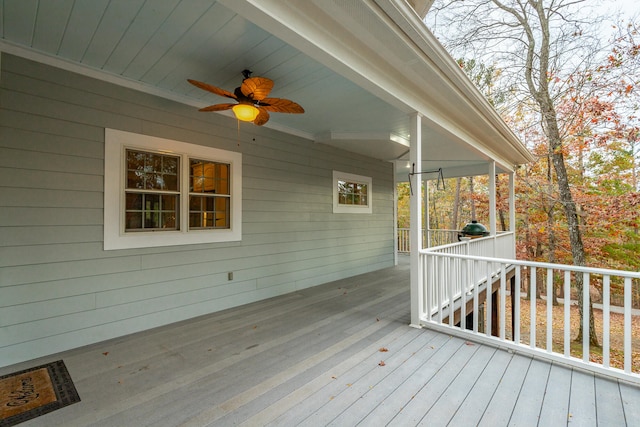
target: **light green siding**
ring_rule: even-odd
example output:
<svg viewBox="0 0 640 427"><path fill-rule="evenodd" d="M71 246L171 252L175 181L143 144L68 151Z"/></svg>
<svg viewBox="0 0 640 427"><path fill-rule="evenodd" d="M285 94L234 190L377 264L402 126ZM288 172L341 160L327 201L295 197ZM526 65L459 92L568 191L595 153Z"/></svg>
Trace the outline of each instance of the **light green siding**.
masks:
<svg viewBox="0 0 640 427"><path fill-rule="evenodd" d="M198 113L194 108L3 53L0 96L0 367L10 364L212 312L393 265L393 180L391 164L335 149L269 129L242 124L239 133L235 120L215 114ZM106 251L102 250L104 155L104 127L241 152L243 156L243 238L238 242ZM333 169L373 177L373 211L372 215L332 214L332 173ZM228 281L227 272L233 272L233 281Z"/></svg>

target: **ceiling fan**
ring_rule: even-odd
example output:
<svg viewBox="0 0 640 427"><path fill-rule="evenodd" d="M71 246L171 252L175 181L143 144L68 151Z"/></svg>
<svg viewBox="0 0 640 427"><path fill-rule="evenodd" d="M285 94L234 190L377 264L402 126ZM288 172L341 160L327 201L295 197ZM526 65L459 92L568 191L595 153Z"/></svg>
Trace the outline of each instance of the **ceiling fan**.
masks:
<svg viewBox="0 0 640 427"><path fill-rule="evenodd" d="M226 103L216 104L202 108L198 111L208 112L209 111L221 111L231 109L239 120L253 122L255 125L262 126L270 119L269 112L288 113L292 113L297 114L304 113L304 109L297 103L287 99L279 98L267 98L274 85L273 80L263 77L250 77L252 72L246 69L242 71L244 78L241 85L235 89L233 93L209 84L190 79L188 79L188 82L199 88L224 97L235 99L237 103Z"/></svg>

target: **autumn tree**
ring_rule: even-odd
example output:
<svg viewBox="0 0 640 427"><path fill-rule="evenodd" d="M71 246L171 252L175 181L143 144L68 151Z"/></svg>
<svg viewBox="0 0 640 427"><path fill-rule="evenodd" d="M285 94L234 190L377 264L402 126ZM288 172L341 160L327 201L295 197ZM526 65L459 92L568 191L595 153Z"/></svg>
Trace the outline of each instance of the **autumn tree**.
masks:
<svg viewBox="0 0 640 427"><path fill-rule="evenodd" d="M592 62L600 48L597 38L586 30L594 25L593 17L587 22L576 17L580 1L506 0L455 0L436 3L435 14L446 22L446 26L439 26L436 19L432 27L435 34L445 38L445 43L457 56L461 53L477 58L486 58L489 54L498 61L508 73L509 83L516 91L514 100L534 107L547 142L548 154L554 169L560 204L564 212L573 264L581 266L586 264L580 220L569 182L564 151L566 125L561 120L556 109L558 101L564 96L568 87L581 87L587 80L578 80L586 75L583 70L592 69ZM592 345L599 345L595 330L592 306L582 307L582 298L578 298L580 317L589 316L589 339ZM576 286L580 296L584 290L581 275L576 275ZM581 320L577 339L581 341L583 332ZM569 75L574 78L567 84ZM447 28L443 33L438 31L442 28Z"/></svg>

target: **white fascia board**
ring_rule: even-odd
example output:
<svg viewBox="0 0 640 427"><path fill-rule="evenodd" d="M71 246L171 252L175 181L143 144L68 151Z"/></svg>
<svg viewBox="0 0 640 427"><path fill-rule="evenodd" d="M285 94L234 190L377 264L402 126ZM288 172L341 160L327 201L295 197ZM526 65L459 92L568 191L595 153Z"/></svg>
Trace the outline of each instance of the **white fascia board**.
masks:
<svg viewBox="0 0 640 427"><path fill-rule="evenodd" d="M486 99L474 85L459 66L433 34L429 31L424 23L405 0L369 0L374 2L397 24L401 27L404 32L428 57L443 73L442 77L444 82L451 82L450 87L471 104L485 120L488 126L496 130L512 147L519 155L530 161L534 161L535 159Z"/></svg>

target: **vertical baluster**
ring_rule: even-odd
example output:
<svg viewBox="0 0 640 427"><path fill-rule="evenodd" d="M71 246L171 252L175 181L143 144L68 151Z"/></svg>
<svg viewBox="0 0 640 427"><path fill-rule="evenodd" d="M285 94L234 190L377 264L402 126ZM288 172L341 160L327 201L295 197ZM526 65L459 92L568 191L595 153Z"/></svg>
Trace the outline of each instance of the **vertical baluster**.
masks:
<svg viewBox="0 0 640 427"><path fill-rule="evenodd" d="M515 296L512 296L512 304L514 305L513 316L513 329L512 333L514 342L518 344L520 343L520 298L521 276L521 266L516 266L514 292Z"/></svg>
<svg viewBox="0 0 640 427"><path fill-rule="evenodd" d="M455 310L454 302L455 302L455 286L458 281L459 265L459 259L453 257L450 261L450 271L449 292L448 290L449 296L449 326L452 327L454 326Z"/></svg>
<svg viewBox="0 0 640 427"><path fill-rule="evenodd" d="M570 357L571 341L571 326L570 322L571 306L571 273L568 269L564 273L564 353L565 357Z"/></svg>
<svg viewBox="0 0 640 427"><path fill-rule="evenodd" d="M500 274L500 301L499 305L500 325L500 331L499 336L501 340L505 340L506 330L506 265L501 263Z"/></svg>
<svg viewBox="0 0 640 427"><path fill-rule="evenodd" d="M610 275L604 275L603 278L603 348L603 366L608 368L610 364Z"/></svg>
<svg viewBox="0 0 640 427"><path fill-rule="evenodd" d="M547 352L552 352L553 348L553 340L552 342L553 334L553 320L552 316L553 312L553 269L547 269L546 294L546 300L547 308L546 312L547 316L546 323L547 321L546 334L546 346Z"/></svg>
<svg viewBox="0 0 640 427"><path fill-rule="evenodd" d="M468 271L468 259L462 259L461 262L461 295L460 318L460 328L464 331L466 328L466 295L468 287L469 272Z"/></svg>
<svg viewBox="0 0 640 427"><path fill-rule="evenodd" d="M422 271L423 283L425 283L425 287L423 289L423 317L430 321L431 319L432 308L430 295L433 282L432 276L433 272L433 268L431 267L433 256L429 254L424 256L422 265L421 263Z"/></svg>
<svg viewBox="0 0 640 427"><path fill-rule="evenodd" d="M589 290L590 286L590 278L589 273L583 273L583 316L583 361L588 363L589 359L589 338L590 334L589 321L589 306L590 294Z"/></svg>
<svg viewBox="0 0 640 427"><path fill-rule="evenodd" d="M492 271L492 265L491 261L486 263L487 267L486 270L487 274L486 289L486 296L485 300L486 312L486 335L491 336L492 326L492 279L491 275Z"/></svg>
<svg viewBox="0 0 640 427"><path fill-rule="evenodd" d="M438 257L437 264L438 264L437 277L435 285L437 305L436 304L437 310L437 321L440 325L442 322L442 305L443 299L441 289L441 284L444 279L443 268L444 261L444 257Z"/></svg>
<svg viewBox="0 0 640 427"><path fill-rule="evenodd" d="M536 308L536 291L537 281L536 274L537 270L536 267L531 267L530 282L529 290L530 304L530 348L536 348L536 327L537 323Z"/></svg>
<svg viewBox="0 0 640 427"><path fill-rule="evenodd" d="M479 308L478 301L479 296L478 291L478 282L476 279L476 272L479 271L479 261L475 260L472 262L473 268L473 310L473 332L478 334L478 312Z"/></svg>
<svg viewBox="0 0 640 427"><path fill-rule="evenodd" d="M632 316L632 281L630 277L626 277L624 283L624 371L627 373L631 373L632 363L632 350L631 346L632 342L631 336Z"/></svg>

